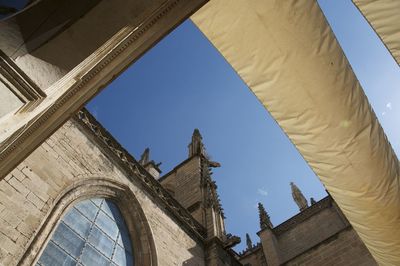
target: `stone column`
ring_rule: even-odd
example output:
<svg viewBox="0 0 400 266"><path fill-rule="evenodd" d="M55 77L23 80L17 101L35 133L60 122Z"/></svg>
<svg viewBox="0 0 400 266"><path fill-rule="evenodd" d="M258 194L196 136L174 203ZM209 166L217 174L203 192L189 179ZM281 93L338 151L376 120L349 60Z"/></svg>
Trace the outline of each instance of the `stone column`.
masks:
<svg viewBox="0 0 400 266"><path fill-rule="evenodd" d="M268 266L280 266L280 261L279 248L276 237L273 231L273 225L271 221L269 216L264 207L261 203L258 203L259 216L260 222L260 226L261 230L257 233L260 238L263 249L263 252L267 262Z"/></svg>
<svg viewBox="0 0 400 266"><path fill-rule="evenodd" d="M267 263L268 266L279 266L280 264L280 260L279 249L276 237L272 230L272 228L265 228L257 233L260 238L263 249L263 252L266 259Z"/></svg>

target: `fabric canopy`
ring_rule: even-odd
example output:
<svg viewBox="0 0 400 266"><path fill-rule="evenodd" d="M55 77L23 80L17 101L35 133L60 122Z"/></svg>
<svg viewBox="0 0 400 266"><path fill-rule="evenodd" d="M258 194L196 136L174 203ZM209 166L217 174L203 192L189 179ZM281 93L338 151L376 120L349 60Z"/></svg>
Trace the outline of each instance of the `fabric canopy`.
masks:
<svg viewBox="0 0 400 266"><path fill-rule="evenodd" d="M191 17L194 22L233 67L275 119L300 152L331 194L380 265L400 265L400 208L399 163L363 91L324 17L316 1L308 0L212 0Z"/></svg>
<svg viewBox="0 0 400 266"><path fill-rule="evenodd" d="M353 0L354 3L358 8L384 43L388 49L399 65L400 65L400 0L382 0L378 1L374 0Z"/></svg>

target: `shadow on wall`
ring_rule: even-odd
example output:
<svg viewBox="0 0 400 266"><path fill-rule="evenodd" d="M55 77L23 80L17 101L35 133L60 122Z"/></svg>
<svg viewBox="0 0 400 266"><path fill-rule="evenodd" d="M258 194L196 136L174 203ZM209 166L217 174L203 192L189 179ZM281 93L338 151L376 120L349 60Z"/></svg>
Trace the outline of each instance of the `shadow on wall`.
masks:
<svg viewBox="0 0 400 266"><path fill-rule="evenodd" d="M20 11L0 22L0 49L4 51L9 57L15 58L31 52L47 42L69 26L86 13L102 0L75 0L71 1L59 0L39 0ZM45 58L40 58L45 61Z"/></svg>
<svg viewBox="0 0 400 266"><path fill-rule="evenodd" d="M196 266L205 265L205 258L200 257L198 253L199 249L193 248L192 248L188 250L192 255L193 256L189 259L185 260L182 264L182 265L187 266Z"/></svg>

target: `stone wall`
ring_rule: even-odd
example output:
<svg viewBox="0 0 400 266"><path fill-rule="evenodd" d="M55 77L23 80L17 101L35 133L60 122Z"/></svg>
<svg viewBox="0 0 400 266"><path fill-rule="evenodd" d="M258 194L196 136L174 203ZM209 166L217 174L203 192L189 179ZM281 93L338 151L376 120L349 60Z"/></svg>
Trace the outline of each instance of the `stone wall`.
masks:
<svg viewBox="0 0 400 266"><path fill-rule="evenodd" d="M206 220L202 204L203 198L201 187L201 165L200 167L201 159L199 156L195 156L186 160L176 167L169 173L160 179L160 183L168 190L173 192L174 197L179 203L190 211L194 218L204 226L206 226Z"/></svg>
<svg viewBox="0 0 400 266"><path fill-rule="evenodd" d="M250 250L246 250L240 257L240 262L245 266L265 266L267 265L265 260L263 250L261 244L259 244Z"/></svg>
<svg viewBox="0 0 400 266"><path fill-rule="evenodd" d="M348 226L348 222L342 219L334 208L326 208L316 213L303 222L296 224L296 226L282 232L281 234L277 235L277 239L281 261L286 261L290 259L335 234Z"/></svg>
<svg viewBox="0 0 400 266"><path fill-rule="evenodd" d="M210 239L209 238L206 244L206 264L212 266L241 266L241 263L235 258L235 254L231 251L227 250L223 247L223 243L216 237L214 237Z"/></svg>
<svg viewBox="0 0 400 266"><path fill-rule="evenodd" d="M343 265L350 266L375 266L377 264L370 254L361 240L352 228L348 228L334 236L321 243L317 246L298 256L284 265L289 266L298 266L302 265L313 266L318 266L322 265L327 266L339 266Z"/></svg>
<svg viewBox="0 0 400 266"><path fill-rule="evenodd" d="M82 130L81 125L74 121L69 121L59 129L4 179L0 183L0 265L16 265L27 250L39 236L38 232L52 211L56 208L60 198L72 187L77 186L81 181L103 179L127 186L134 196L142 209L144 217L153 235L154 247L159 265L180 265L184 264L195 265L204 265L204 251L199 241L180 225L178 220L159 204L159 199L144 190L140 182L133 178L129 178L122 168L98 145L95 137Z"/></svg>
<svg viewBox="0 0 400 266"><path fill-rule="evenodd" d="M377 265L368 250L331 197L328 196L316 203L279 225L273 228L265 228L258 233L260 237L265 256L269 266L288 265L294 266L305 265L309 266L318 265L358 265L373 266Z"/></svg>

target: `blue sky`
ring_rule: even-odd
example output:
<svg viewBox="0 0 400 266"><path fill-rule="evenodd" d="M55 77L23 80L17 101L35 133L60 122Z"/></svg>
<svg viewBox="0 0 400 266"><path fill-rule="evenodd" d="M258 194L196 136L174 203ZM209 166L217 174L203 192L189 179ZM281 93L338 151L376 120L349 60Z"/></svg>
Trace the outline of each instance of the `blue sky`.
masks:
<svg viewBox="0 0 400 266"><path fill-rule="evenodd" d="M350 0L320 0L319 2L333 30L353 68L370 102L396 153L399 154L400 150L400 127L398 126L400 121L400 69L395 61L370 27L353 5Z"/></svg>
<svg viewBox="0 0 400 266"><path fill-rule="evenodd" d="M187 157L187 146L194 128L199 128L208 152L214 160L220 162L222 167L214 170L214 175L225 211L227 231L242 237L242 243L235 250L241 250L245 245L245 233L249 232L254 242L258 242L258 238L255 233L259 230L256 202L262 202L271 216L273 224L277 225L297 213L298 209L291 197L289 182L293 181L298 185L307 198L314 197L317 201L326 195L323 187L315 175L279 127L225 60L194 25L191 21L186 21L129 68L92 101L87 106L102 124L138 159L145 147L150 147L152 160L163 162L161 168L165 174ZM386 50L349 0L321 0L319 2L366 92L396 151L400 148L399 138L400 132L398 126L399 110L398 106L400 77L398 67Z"/></svg>

